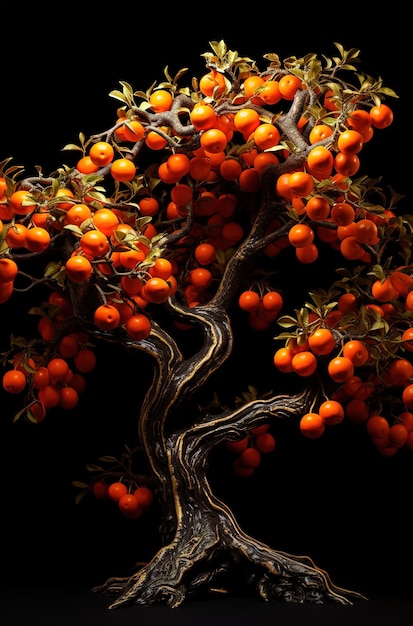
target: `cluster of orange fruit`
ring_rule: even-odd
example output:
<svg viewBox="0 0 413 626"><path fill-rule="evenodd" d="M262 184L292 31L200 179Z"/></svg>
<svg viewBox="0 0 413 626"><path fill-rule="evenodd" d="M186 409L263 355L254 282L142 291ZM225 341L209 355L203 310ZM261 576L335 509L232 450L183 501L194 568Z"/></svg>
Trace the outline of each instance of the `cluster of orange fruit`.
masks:
<svg viewBox="0 0 413 626"><path fill-rule="evenodd" d="M38 423L44 419L48 411L56 407L66 410L73 409L78 405L79 397L86 389L86 375L94 370L96 365L96 357L88 332L71 332L60 334L59 327L71 314L72 308L71 303L56 292L52 292L48 298L49 314L42 316L37 325L39 334L45 343L51 346L50 350L38 351L38 340L18 349L8 361L9 365L2 378L3 389L8 393L14 395L27 391L28 398L22 412L29 420Z"/></svg>
<svg viewBox="0 0 413 626"><path fill-rule="evenodd" d="M116 503L121 514L128 519L137 519L146 511L150 508L154 497L151 489L143 484L135 488L126 484L126 482L118 479L111 482L100 479L94 481L92 485L92 490L93 494L97 499L104 500L109 500Z"/></svg>
<svg viewBox="0 0 413 626"><path fill-rule="evenodd" d="M348 315L349 294L345 294L339 302L341 309L331 311L324 326L318 325L305 336L287 339L284 346L277 349L273 358L276 368L283 373L294 373L299 376L310 377L319 370L322 380L325 376L338 385L333 394L321 403L317 411L312 410L301 417L300 430L307 438L317 438L323 435L326 425L339 424L345 417L354 423L365 424L375 446L382 455L391 456L405 445L409 450L413 450L413 416L409 414L413 406L413 364L405 355L413 350L413 328L405 328L399 339L399 346L403 352L386 356L386 364L379 373L372 365L378 361L376 350L380 348L380 339L375 341L370 338L362 339L343 339L343 334L335 332L343 317L343 309ZM400 392L401 397L398 404L391 408L395 420L391 425L388 418L381 417L382 428L385 420L388 427L378 433L372 426L376 423L381 407L376 401L383 390ZM353 308L352 315L357 316L360 312ZM374 356L371 352L372 345L375 349ZM315 315L309 320L314 322Z"/></svg>
<svg viewBox="0 0 413 626"><path fill-rule="evenodd" d="M246 478L252 476L255 470L260 466L263 454L268 454L274 451L276 447L276 441L274 435L269 432L270 428L270 424L263 424L252 429L241 439L234 441L227 440L225 445L228 451L236 455L233 464L233 470L236 475Z"/></svg>
<svg viewBox="0 0 413 626"><path fill-rule="evenodd" d="M240 309L248 313L249 324L253 329L262 331L268 329L273 321L276 320L284 304L282 296L279 292L271 289L265 289L263 293L260 293L260 290L248 289L241 292L238 299L238 304Z"/></svg>

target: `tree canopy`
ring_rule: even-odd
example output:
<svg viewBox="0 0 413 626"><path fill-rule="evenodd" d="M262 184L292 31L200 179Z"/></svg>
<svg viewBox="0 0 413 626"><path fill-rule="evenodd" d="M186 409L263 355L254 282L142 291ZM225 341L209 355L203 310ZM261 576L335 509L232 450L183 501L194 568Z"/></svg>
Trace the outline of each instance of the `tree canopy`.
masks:
<svg viewBox="0 0 413 626"><path fill-rule="evenodd" d="M363 160L364 148L393 123L392 101L398 95L382 81L358 70L360 50L336 44L337 54L330 58L313 53L281 60L275 52L264 55L264 66L232 50L222 40L210 42L211 51L204 53L205 73L188 81L185 67L174 76L166 65L163 78L140 91L124 80L110 95L118 106L106 130L64 146L68 162L46 176L39 165L30 177L9 158L2 161L0 300L8 306L14 296L41 297L30 309L30 319L37 319L34 337L11 335L9 347L3 351L3 390L23 401L14 418L40 424L56 409L77 410L98 357L113 345L149 359L155 370L135 420L139 437L136 447L127 445L123 457L105 456L89 466L91 481L77 484L81 497L89 493L118 502L125 517L139 518L148 507L138 498L155 496L160 503L162 548L148 564L126 579L110 579L100 589L117 597L111 607L162 601L177 607L191 593L214 584L244 555L248 577L258 559L261 571L251 576L261 597L346 602L358 595L336 587L310 560L274 552L239 531L234 516L209 485L209 454L220 445L234 455L233 472L248 479L275 447L279 422L295 420L298 436L316 440L345 420L364 429L379 454L390 457L413 449L413 413L411 215L399 211L400 194L377 178L369 178ZM273 346L271 360L264 361L262 372L271 369L271 385L260 390L254 365L235 395L213 389L223 368L250 351L249 341ZM171 552L176 561L167 578Z"/></svg>

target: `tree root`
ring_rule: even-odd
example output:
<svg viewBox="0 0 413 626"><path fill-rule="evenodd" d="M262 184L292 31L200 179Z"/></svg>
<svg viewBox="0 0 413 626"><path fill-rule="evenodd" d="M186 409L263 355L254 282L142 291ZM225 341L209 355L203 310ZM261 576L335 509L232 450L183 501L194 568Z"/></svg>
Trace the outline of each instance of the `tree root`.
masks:
<svg viewBox="0 0 413 626"><path fill-rule="evenodd" d="M300 603L308 602L317 603L332 602L344 605L352 604L356 600L367 599L359 593L338 587L332 583L327 573L317 567L308 556L293 556L284 552L276 551L244 534L238 529L236 539L232 528L232 536L216 537L214 543L205 539L205 534L188 546L176 541L161 549L148 564L142 566L130 576L109 578L106 582L92 590L117 599L108 607L114 609L134 604L146 605L165 604L173 608L179 607L187 598L196 594L237 594L257 596L264 600L281 600Z"/></svg>

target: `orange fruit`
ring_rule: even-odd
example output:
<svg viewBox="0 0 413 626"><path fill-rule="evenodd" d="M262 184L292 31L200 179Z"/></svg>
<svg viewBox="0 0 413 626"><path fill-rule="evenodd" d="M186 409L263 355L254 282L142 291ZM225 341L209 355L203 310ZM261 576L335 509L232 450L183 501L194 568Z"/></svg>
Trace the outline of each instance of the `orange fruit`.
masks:
<svg viewBox="0 0 413 626"><path fill-rule="evenodd" d="M108 488L108 495L111 500L118 502L121 497L125 494L127 494L128 490L125 484L119 481L114 481L116 482L111 483Z"/></svg>
<svg viewBox="0 0 413 626"><path fill-rule="evenodd" d="M149 102L153 111L157 113L162 112L169 111L172 105L173 99L171 92L164 89L158 89L153 91L149 98Z"/></svg>
<svg viewBox="0 0 413 626"><path fill-rule="evenodd" d="M318 247L313 243L304 246L295 248L295 253L296 257L301 263L306 264L312 263L318 259L319 253Z"/></svg>
<svg viewBox="0 0 413 626"><path fill-rule="evenodd" d="M310 173L319 179L327 179L331 174L334 163L334 155L324 146L315 146L309 153L307 157L307 165Z"/></svg>
<svg viewBox="0 0 413 626"><path fill-rule="evenodd" d="M118 506L119 510L123 516L129 519L137 519L142 513L142 508L139 503L135 495L131 493L126 493L119 498L118 502Z"/></svg>
<svg viewBox="0 0 413 626"><path fill-rule="evenodd" d="M44 341L51 341L55 337L56 333L56 326L54 322L48 316L42 316L38 323L38 331L40 335Z"/></svg>
<svg viewBox="0 0 413 626"><path fill-rule="evenodd" d="M397 385L401 385L407 383L413 376L413 365L410 361L405 358L395 358L389 366L388 371L389 375L392 382Z"/></svg>
<svg viewBox="0 0 413 626"><path fill-rule="evenodd" d="M409 433L413 431L413 413L408 411L407 411L400 413L397 418L400 423L404 424Z"/></svg>
<svg viewBox="0 0 413 626"><path fill-rule="evenodd" d="M379 438L387 436L389 434L390 426L388 421L385 417L376 414L369 417L366 423L367 433L373 438Z"/></svg>
<svg viewBox="0 0 413 626"><path fill-rule="evenodd" d="M190 121L197 130L206 130L213 127L216 121L217 117L215 110L213 106L205 102L202 101L195 104L194 107L190 113Z"/></svg>
<svg viewBox="0 0 413 626"><path fill-rule="evenodd" d="M357 398L353 398L346 404L345 409L345 414L348 419L354 423L366 423L370 415L368 407L365 401Z"/></svg>
<svg viewBox="0 0 413 626"><path fill-rule="evenodd" d="M195 258L200 265L208 265L216 261L216 249L214 245L208 242L204 242L197 245L194 251Z"/></svg>
<svg viewBox="0 0 413 626"><path fill-rule="evenodd" d="M223 75L219 72L215 70L211 70L202 76L199 81L199 87L201 92L206 96L214 96L218 97L224 92L225 88L225 79Z"/></svg>
<svg viewBox="0 0 413 626"><path fill-rule="evenodd" d="M339 356L332 359L328 364L328 373L331 379L335 382L339 383L343 383L349 380L354 374L354 365L352 361L347 357Z"/></svg>
<svg viewBox="0 0 413 626"><path fill-rule="evenodd" d="M241 191L248 193L253 193L259 191L261 187L260 173L252 167L243 170L239 176L239 180L238 180Z"/></svg>
<svg viewBox="0 0 413 626"><path fill-rule="evenodd" d="M279 90L282 97L286 100L293 100L297 90L302 87L302 81L296 76L292 74L286 74L280 78L279 83Z"/></svg>
<svg viewBox="0 0 413 626"><path fill-rule="evenodd" d="M266 167L271 164L275 165L279 164L279 160L275 153L270 151L268 152L259 152L256 156L253 161L253 168L259 172L259 173L263 172Z"/></svg>
<svg viewBox="0 0 413 626"><path fill-rule="evenodd" d="M166 161L167 167L170 172L175 176L177 176L180 178L184 176L189 172L190 168L190 158L184 153L176 153L169 155Z"/></svg>
<svg viewBox="0 0 413 626"><path fill-rule="evenodd" d="M58 345L58 351L61 356L66 359L74 357L77 353L79 349L79 345L77 340L71 335L65 335L60 341Z"/></svg>
<svg viewBox="0 0 413 626"><path fill-rule="evenodd" d="M393 120L393 111L387 104L381 103L380 105L376 105L371 108L369 112L371 123L374 128L382 129L392 124Z"/></svg>
<svg viewBox="0 0 413 626"><path fill-rule="evenodd" d="M13 259L5 257L1 257L0 260L0 285L12 281L14 281L17 275L18 271L18 265Z"/></svg>
<svg viewBox="0 0 413 626"><path fill-rule="evenodd" d="M209 153L216 154L224 151L228 143L226 134L222 130L215 128L210 128L202 133L200 139L200 144L203 149Z"/></svg>
<svg viewBox="0 0 413 626"><path fill-rule="evenodd" d="M264 311L269 312L273 315L278 313L281 309L283 305L283 299L280 293L276 291L270 290L265 293L262 297L261 301L262 307Z"/></svg>
<svg viewBox="0 0 413 626"><path fill-rule="evenodd" d="M292 351L286 347L282 347L277 350L274 355L273 361L276 368L281 372L286 373L290 373L294 371L292 364L292 360L294 355Z"/></svg>
<svg viewBox="0 0 413 626"><path fill-rule="evenodd" d="M70 385L77 391L79 395L85 391L86 387L86 381L83 375L77 372L73 374L73 375L70 379Z"/></svg>
<svg viewBox="0 0 413 626"><path fill-rule="evenodd" d="M132 315L126 320L125 325L125 329L128 335L133 339L139 341L146 339L149 335L151 331L151 323L149 318L145 315L136 313Z"/></svg>
<svg viewBox="0 0 413 626"><path fill-rule="evenodd" d="M132 119L122 118L126 121L116 131L116 137L122 140L135 143L142 140L144 136L145 132L145 128L137 119Z"/></svg>
<svg viewBox="0 0 413 626"><path fill-rule="evenodd" d="M401 296L406 297L410 289L413 284L413 279L410 275L405 273L399 269L394 271L389 275L391 281L398 292Z"/></svg>
<svg viewBox="0 0 413 626"><path fill-rule="evenodd" d="M243 311L250 312L258 308L260 302L260 298L259 294L255 291L251 290L244 290L240 295L238 301L239 306Z"/></svg>
<svg viewBox="0 0 413 626"><path fill-rule="evenodd" d="M17 394L21 392L25 389L27 382L26 377L22 371L17 369L11 369L3 374L2 383L4 390L11 394Z"/></svg>
<svg viewBox="0 0 413 626"><path fill-rule="evenodd" d="M325 426L322 418L319 413L313 412L309 412L302 416L300 420L299 427L301 432L305 437L310 439L314 439L318 438L322 436L325 430Z"/></svg>
<svg viewBox="0 0 413 626"><path fill-rule="evenodd" d="M258 96L266 105L273 105L277 103L281 100L282 96L279 85L279 81L270 79L265 81L262 87L260 88Z"/></svg>
<svg viewBox="0 0 413 626"><path fill-rule="evenodd" d="M249 446L240 453L239 460L242 465L251 468L255 469L260 465L261 461L261 454L258 449L253 447Z"/></svg>
<svg viewBox="0 0 413 626"><path fill-rule="evenodd" d="M408 351L413 351L413 327L407 329L402 333L401 337L401 341L403 345L404 348Z"/></svg>
<svg viewBox="0 0 413 626"><path fill-rule="evenodd" d="M413 408L413 384L409 384L403 389L402 396L402 400L406 407L406 408L411 409Z"/></svg>
<svg viewBox="0 0 413 626"><path fill-rule="evenodd" d="M346 120L346 123L348 127L358 131L358 132L362 134L368 131L371 126L372 122L369 111L362 109L355 109Z"/></svg>
<svg viewBox="0 0 413 626"><path fill-rule="evenodd" d="M136 167L133 162L129 159L125 158L116 159L112 162L110 172L114 180L120 182L124 181L128 182L133 180L136 174Z"/></svg>
<svg viewBox="0 0 413 626"><path fill-rule="evenodd" d="M309 245L313 242L314 236L314 232L311 227L307 224L303 223L298 223L291 227L288 233L288 239L291 245L297 248L300 247L304 247Z"/></svg>
<svg viewBox="0 0 413 626"><path fill-rule="evenodd" d="M223 226L221 231L222 237L232 245L242 240L244 233L242 226L236 222L229 221Z"/></svg>
<svg viewBox="0 0 413 626"><path fill-rule="evenodd" d="M57 407L60 401L60 389L56 386L52 384L49 384L44 387L40 388L38 392L38 399L43 405L47 409Z"/></svg>
<svg viewBox="0 0 413 626"><path fill-rule="evenodd" d="M220 165L219 168L220 175L226 180L230 181L238 179L242 171L242 166L239 160L231 157L227 157L229 158L224 159Z"/></svg>
<svg viewBox="0 0 413 626"><path fill-rule="evenodd" d="M330 399L325 401L321 403L319 407L318 412L324 424L331 425L335 425L341 422L344 418L345 414L343 406L339 401Z"/></svg>
<svg viewBox="0 0 413 626"><path fill-rule="evenodd" d="M258 89L264 85L264 80L261 76L257 75L250 75L244 80L243 87L246 96L249 98L253 97Z"/></svg>
<svg viewBox="0 0 413 626"><path fill-rule="evenodd" d="M184 206L192 202L193 197L193 193L192 188L188 185L183 183L179 183L172 188L170 196L171 196L171 200L180 206Z"/></svg>
<svg viewBox="0 0 413 626"><path fill-rule="evenodd" d="M368 360L370 355L367 347L365 343L360 340L353 339L345 342L343 346L343 350L342 352L343 356L351 360L355 367L359 367L365 364Z"/></svg>
<svg viewBox="0 0 413 626"><path fill-rule="evenodd" d="M108 331L112 330L117 327L120 323L120 313L118 309L113 305L105 303L97 307L94 313L94 322L99 329L104 331Z"/></svg>
<svg viewBox="0 0 413 626"><path fill-rule="evenodd" d="M93 483L92 488L93 495L98 499L105 500L109 499L108 498L108 484L103 481L97 480Z"/></svg>
<svg viewBox="0 0 413 626"><path fill-rule="evenodd" d="M248 108L241 108L235 115L233 120L235 129L244 135L249 135L254 132L256 128L261 124L258 112L254 109Z"/></svg>
<svg viewBox="0 0 413 626"><path fill-rule="evenodd" d="M167 165L166 161L161 163L158 167L158 176L162 182L163 182L167 184L172 184L179 181L181 177L179 174L174 174L169 169Z"/></svg>
<svg viewBox="0 0 413 626"><path fill-rule="evenodd" d="M89 150L89 156L93 164L99 167L104 167L110 164L113 160L115 152L111 144L105 141L99 141L93 144Z"/></svg>
<svg viewBox="0 0 413 626"><path fill-rule="evenodd" d="M50 375L47 366L39 366L35 372L32 377L32 384L35 389L39 389L48 385L50 381Z"/></svg>
<svg viewBox="0 0 413 626"><path fill-rule="evenodd" d="M298 171L291 174L288 179L288 185L292 195L292 197L304 197L310 195L314 188L314 182L312 177L309 173L305 172Z"/></svg>
<svg viewBox="0 0 413 626"><path fill-rule="evenodd" d="M400 448L404 446L407 440L408 436L408 431L405 425L401 423L395 423L390 426L388 434L389 440L389 446L393 446L397 448Z"/></svg>
<svg viewBox="0 0 413 626"><path fill-rule="evenodd" d="M333 129L329 126L325 124L321 123L314 126L311 130L309 134L309 140L310 144L314 144L325 139L333 134Z"/></svg>
<svg viewBox="0 0 413 626"><path fill-rule="evenodd" d="M189 274L191 283L197 288L202 291L206 289L211 285L213 278L212 274L210 270L206 268L198 268L191 270Z"/></svg>
<svg viewBox="0 0 413 626"><path fill-rule="evenodd" d="M150 277L146 282L142 288L141 293L142 297L150 302L155 303L160 303L165 302L168 298L170 294L170 288L167 281L165 279L156 277Z"/></svg>
<svg viewBox="0 0 413 626"><path fill-rule="evenodd" d="M336 344L334 336L331 330L327 328L318 328L309 335L308 339L308 343L311 350L314 354L319 355L325 355L331 353L334 348Z"/></svg>
<svg viewBox="0 0 413 626"><path fill-rule="evenodd" d="M169 259L161 257L155 258L154 264L150 267L148 271L151 276L161 278L168 280L173 272L174 271L174 267L172 263Z"/></svg>
<svg viewBox="0 0 413 626"><path fill-rule="evenodd" d="M90 276L93 270L92 266L90 262L86 257L79 255L74 255L68 259L65 265L65 272L68 279L74 283L78 283L86 281Z"/></svg>
<svg viewBox="0 0 413 626"><path fill-rule="evenodd" d="M42 252L48 248L51 241L51 237L49 232L44 228L40 226L34 226L28 228L26 232L25 247L29 250L33 252Z"/></svg>
<svg viewBox="0 0 413 626"><path fill-rule="evenodd" d="M93 215L93 223L96 229L104 233L107 237L111 236L119 224L119 219L115 213L110 209L106 208L102 208L95 211Z"/></svg>
<svg viewBox="0 0 413 626"><path fill-rule="evenodd" d="M93 258L101 257L105 255L110 249L110 245L107 237L104 233L97 229L92 229L87 231L80 237L79 242L80 247L83 251L86 254Z"/></svg>
<svg viewBox="0 0 413 626"><path fill-rule="evenodd" d="M357 130L351 129L347 129L339 134L337 141L337 147L340 152L348 154L358 154L361 150L363 146L363 137Z"/></svg>
<svg viewBox="0 0 413 626"><path fill-rule="evenodd" d="M334 159L334 167L337 173L342 175L346 177L350 177L357 173L360 167L360 160L356 154L351 154L342 152L338 152Z"/></svg>
<svg viewBox="0 0 413 626"><path fill-rule="evenodd" d="M238 440L234 441L227 440L225 445L227 449L231 452L239 454L240 453L247 448L249 444L249 440L248 436L246 436Z"/></svg>
<svg viewBox="0 0 413 626"><path fill-rule="evenodd" d="M22 190L15 190L11 195L9 199L9 206L12 210L14 214L21 215L26 215L32 212L36 207L36 202L28 191Z"/></svg>
<svg viewBox="0 0 413 626"><path fill-rule="evenodd" d="M342 240L339 247L342 255L347 259L352 260L361 259L364 253L364 249L354 236L349 236Z"/></svg>
<svg viewBox="0 0 413 626"><path fill-rule="evenodd" d="M253 139L258 148L262 150L267 150L275 146L279 143L280 137L280 133L278 129L273 124L269 123L262 123L253 131Z"/></svg>
<svg viewBox="0 0 413 626"><path fill-rule="evenodd" d="M384 280L378 279L373 282L371 289L372 294L375 299L379 302L386 302L398 299L399 294L397 290L394 286L390 278L386 277Z"/></svg>
<svg viewBox="0 0 413 626"><path fill-rule="evenodd" d="M334 223L340 226L345 226L349 225L353 223L355 218L355 211L353 207L349 203L345 202L337 202L332 205L331 211L331 217Z"/></svg>
<svg viewBox="0 0 413 626"><path fill-rule="evenodd" d="M312 196L305 205L305 211L308 217L312 220L318 221L321 220L326 220L330 214L330 205L327 199L323 197L319 196Z"/></svg>
<svg viewBox="0 0 413 626"><path fill-rule="evenodd" d="M294 354L291 363L294 372L299 375L305 377L311 376L316 370L318 365L317 359L315 355L311 352L306 350Z"/></svg>
<svg viewBox="0 0 413 626"><path fill-rule="evenodd" d="M58 381L64 381L69 371L69 367L68 363L65 358L58 357L54 357L48 362L46 366L49 373L50 379L53 384Z"/></svg>
<svg viewBox="0 0 413 626"><path fill-rule="evenodd" d="M27 228L24 224L17 222L9 227L6 234L5 239L6 244L11 248L18 248L25 247Z"/></svg>
<svg viewBox="0 0 413 626"><path fill-rule="evenodd" d="M63 224L66 225L70 224L80 227L82 223L88 219L92 219L92 213L90 209L86 204L82 203L74 204L67 210L63 220Z"/></svg>
<svg viewBox="0 0 413 626"><path fill-rule="evenodd" d="M74 408L78 405L79 401L79 395L76 389L68 385L61 388L60 391L60 398L58 406L66 410L70 410Z"/></svg>
<svg viewBox="0 0 413 626"><path fill-rule="evenodd" d="M133 493L137 499L139 504L144 510L149 508L153 501L154 497L153 491L149 487L142 485L135 489Z"/></svg>
<svg viewBox="0 0 413 626"><path fill-rule="evenodd" d="M255 446L258 451L262 454L266 454L270 453L274 451L276 447L276 442L275 438L271 433L267 432L262 432L264 433L258 434L255 438Z"/></svg>
<svg viewBox="0 0 413 626"><path fill-rule="evenodd" d="M81 348L75 356L74 359L74 364L77 370L82 374L91 372L95 368L96 364L96 355L91 349L87 348Z"/></svg>
<svg viewBox="0 0 413 626"><path fill-rule="evenodd" d="M338 309L344 314L357 312L358 308L358 299L356 295L352 293L344 293L339 296L338 301Z"/></svg>
<svg viewBox="0 0 413 626"><path fill-rule="evenodd" d="M90 156L90 155L86 155L77 160L76 168L80 173L85 174L89 174L97 172L99 169L99 165L94 164Z"/></svg>
<svg viewBox="0 0 413 626"><path fill-rule="evenodd" d="M158 151L163 149L168 143L167 139L155 130L150 130L145 137L145 143L150 150ZM160 131L166 133L168 129L165 127L160 127Z"/></svg>
<svg viewBox="0 0 413 626"><path fill-rule="evenodd" d="M211 172L211 165L205 157L193 157L190 161L190 165L189 174L194 180L198 181L203 180L207 180Z"/></svg>
<svg viewBox="0 0 413 626"><path fill-rule="evenodd" d="M358 242L367 244L374 245L378 242L377 238L378 234L378 228L374 221L370 219L361 219L355 223L354 234Z"/></svg>

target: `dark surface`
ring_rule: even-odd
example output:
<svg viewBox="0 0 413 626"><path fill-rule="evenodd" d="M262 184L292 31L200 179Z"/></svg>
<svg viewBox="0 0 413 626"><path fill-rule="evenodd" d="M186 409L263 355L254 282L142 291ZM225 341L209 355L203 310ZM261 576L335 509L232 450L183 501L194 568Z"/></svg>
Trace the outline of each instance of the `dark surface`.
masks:
<svg viewBox="0 0 413 626"><path fill-rule="evenodd" d="M79 626L83 625L112 626L122 626L164 624L171 626L208 626L212 624L246 626L252 624L286 626L310 624L312 626L363 626L367 624L401 626L411 626L412 620L413 600L405 597L389 596L382 596L350 606L301 604L270 603L240 598L223 598L189 602L179 608L173 609L163 606L144 607L136 606L113 610L108 610L106 599L85 589L71 586L66 587L54 586L47 588L25 588L18 592L15 588L3 590L6 599L5 610L0 613L4 626L19 626L26 623L35 626Z"/></svg>
<svg viewBox="0 0 413 626"><path fill-rule="evenodd" d="M132 566L135 560L149 558L157 547L158 512L154 511L135 523L121 518L113 506L89 500L76 507L71 480L83 478L85 465L101 454L118 453L112 448L117 432L129 435L135 427L121 401L128 386L139 386L146 373L130 368L120 376L119 356L101 360L79 412L56 414L37 428L12 422L12 409L0 395L0 451L2 463L2 576L0 619L4 626L27 624L47 626L148 624L164 620L169 624L305 624L412 624L412 620L411 455L402 453L391 459L380 459L364 437L352 427L329 433L322 441L299 440L292 449L288 444L288 433L254 479L237 481L228 469L228 458L213 460L212 481L235 510L241 526L270 545L294 554L309 554L338 584L366 594L370 599L355 606L271 604L248 598L191 601L179 609L135 607L108 612L108 600L89 589ZM393 127L382 132L364 154L372 161L371 177L385 174L385 179L401 193L411 193L411 166L410 79L406 77L408 46L411 36L410 2L393 1L381 20L373 20L371 3L353 6L350 17L343 6L326 8L313 17L300 7L300 20L293 22L294 10L256 13L257 25L246 15L243 29L233 26L233 5L218 8L219 18L195 18L194 9L174 11L172 5L148 15L142 5L124 8L75 1L58 8L55 2L32 3L23 11L17 2L2 2L3 58L0 158L11 156L24 165L42 164L46 173L65 161L60 151L64 144L76 141L79 131L90 134L109 127L117 105L107 94L125 79L137 89L147 89L154 80L162 80L165 64L173 74L189 64L189 77L205 66L199 55L208 50L208 41L224 38L230 48L259 60L263 53L274 51L284 56L312 51L334 55L333 40L361 50L364 71L380 77L401 96L394 104L396 119ZM0 315L12 324L21 311L19 300L14 311L7 305ZM2 327L5 334L15 329Z"/></svg>

